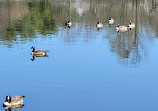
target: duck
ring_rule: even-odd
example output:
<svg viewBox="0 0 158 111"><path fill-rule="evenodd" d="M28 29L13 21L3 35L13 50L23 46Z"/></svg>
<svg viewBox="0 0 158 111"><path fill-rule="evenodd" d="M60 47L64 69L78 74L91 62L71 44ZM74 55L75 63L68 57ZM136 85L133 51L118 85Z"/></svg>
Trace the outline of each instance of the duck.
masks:
<svg viewBox="0 0 158 111"><path fill-rule="evenodd" d="M128 27L130 30L135 28L135 24L130 21L130 24L129 22Z"/></svg>
<svg viewBox="0 0 158 111"><path fill-rule="evenodd" d="M109 22L108 20L109 24L110 25L114 24L114 19L113 18L109 18Z"/></svg>
<svg viewBox="0 0 158 111"><path fill-rule="evenodd" d="M69 27L69 29L72 25L73 24L69 21L65 22L65 25Z"/></svg>
<svg viewBox="0 0 158 111"><path fill-rule="evenodd" d="M35 47L33 46L30 48L33 49L31 53L32 56L36 56L39 57L37 56L42 57L46 56L46 53L49 51L43 50L39 50L35 51Z"/></svg>
<svg viewBox="0 0 158 111"><path fill-rule="evenodd" d="M4 103L3 102L3 107L9 107L17 105L23 105L23 98L24 100L25 96L17 96L13 97L9 96L6 96L6 99Z"/></svg>
<svg viewBox="0 0 158 111"><path fill-rule="evenodd" d="M116 26L116 31L119 32L124 32L128 30L127 26L125 25L121 25L120 27L119 23L117 27Z"/></svg>
<svg viewBox="0 0 158 111"><path fill-rule="evenodd" d="M102 28L103 26L103 24L99 22L98 21L96 25L98 29L99 28Z"/></svg>

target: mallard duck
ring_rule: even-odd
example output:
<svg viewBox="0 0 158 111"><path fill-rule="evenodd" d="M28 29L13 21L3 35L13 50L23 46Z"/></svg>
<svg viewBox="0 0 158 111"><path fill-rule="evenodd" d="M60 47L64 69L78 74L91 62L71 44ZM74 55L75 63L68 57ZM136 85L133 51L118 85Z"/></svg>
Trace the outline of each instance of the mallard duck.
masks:
<svg viewBox="0 0 158 111"><path fill-rule="evenodd" d="M39 50L35 51L35 47L33 46L30 48L33 49L31 53L32 56L41 56L39 57L44 56L46 56L46 53L49 51L43 50Z"/></svg>
<svg viewBox="0 0 158 111"><path fill-rule="evenodd" d="M117 27L116 26L116 31L119 32L124 32L128 30L127 26L125 25L120 26L119 23Z"/></svg>
<svg viewBox="0 0 158 111"><path fill-rule="evenodd" d="M114 24L114 19L113 18L109 18L109 22L108 20L109 24L110 25Z"/></svg>
<svg viewBox="0 0 158 111"><path fill-rule="evenodd" d="M23 98L24 100L25 96L16 96L14 97L6 96L6 99L4 103L3 104L4 108L6 106L10 107L11 106L19 105L23 105Z"/></svg>
<svg viewBox="0 0 158 111"><path fill-rule="evenodd" d="M96 27L98 28L102 28L103 26L103 24L99 22L97 22Z"/></svg>
<svg viewBox="0 0 158 111"><path fill-rule="evenodd" d="M130 21L130 24L129 22L128 27L130 30L135 28L135 24Z"/></svg>

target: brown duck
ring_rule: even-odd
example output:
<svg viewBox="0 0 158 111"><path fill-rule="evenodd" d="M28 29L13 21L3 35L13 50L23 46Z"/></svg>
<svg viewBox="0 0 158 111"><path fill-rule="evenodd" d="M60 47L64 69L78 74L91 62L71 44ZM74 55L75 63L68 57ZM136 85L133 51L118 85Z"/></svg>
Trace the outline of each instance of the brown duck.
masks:
<svg viewBox="0 0 158 111"><path fill-rule="evenodd" d="M6 96L6 99L4 103L3 104L4 107L9 107L17 105L23 105L23 98L24 100L25 96L16 96L14 97Z"/></svg>
<svg viewBox="0 0 158 111"><path fill-rule="evenodd" d="M39 50L35 51L35 47L33 46L30 48L33 49L31 53L32 56L43 57L47 55L45 54L49 51L43 50Z"/></svg>

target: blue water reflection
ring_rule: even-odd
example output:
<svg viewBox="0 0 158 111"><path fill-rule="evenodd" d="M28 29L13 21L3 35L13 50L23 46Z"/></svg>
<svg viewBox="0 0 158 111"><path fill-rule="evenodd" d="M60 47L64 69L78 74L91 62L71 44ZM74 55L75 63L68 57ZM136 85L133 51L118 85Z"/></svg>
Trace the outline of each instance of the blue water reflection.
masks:
<svg viewBox="0 0 158 111"><path fill-rule="evenodd" d="M0 97L0 104L3 104L6 95L16 96L17 95L25 95L24 106L21 110L26 111L30 110L31 111L36 110L40 111L45 110L72 111L89 110L94 111L98 110L119 111L148 111L157 109L158 91L157 78L158 54L157 50L158 46L157 33L157 23L152 23L157 20L157 14L154 10L150 13L146 13L153 7L144 8L142 4L145 0L141 0L138 4L136 0L125 1L119 2L114 0L81 1L35 1L31 2L19 1L14 1L0 2L0 10L0 20L6 20L6 22L1 21L0 33L0 48L1 52L0 61L0 86L1 90ZM138 19L132 18L132 20L136 23L137 27L133 30L123 33L117 33L116 30L117 23L123 24L127 24L131 18L131 13ZM35 61L32 61L31 51L30 47L35 46L37 50L48 50L48 57L35 57ZM110 27L107 22L110 15L114 17L116 23ZM96 24L98 20L102 21L104 26L101 30L97 30ZM70 19L72 20L73 25L69 28L64 25L65 21ZM150 6L152 0L145 4L146 5ZM138 10L137 16L132 10ZM112 7L115 4L120 4L120 6ZM121 11L116 8L118 7L122 7ZM140 5L141 9L135 7ZM5 111L1 106L0 110ZM125 7L130 9L125 11ZM155 5L158 3L153 0ZM144 17L140 15L144 13ZM19 11L23 9L25 11ZM120 12L122 16L120 18Z"/></svg>

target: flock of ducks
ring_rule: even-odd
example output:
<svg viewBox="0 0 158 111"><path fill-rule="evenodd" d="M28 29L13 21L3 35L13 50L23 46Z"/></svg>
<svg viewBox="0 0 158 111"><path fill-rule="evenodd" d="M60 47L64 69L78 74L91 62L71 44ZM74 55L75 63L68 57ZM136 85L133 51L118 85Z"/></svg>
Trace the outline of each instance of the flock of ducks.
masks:
<svg viewBox="0 0 158 111"><path fill-rule="evenodd" d="M14 97L6 96L6 99L4 103L3 102L3 106L7 111L11 111L11 109L17 109L23 107L23 98L24 100L25 96L16 96ZM116 31L119 32L124 32L128 30L128 29L132 30L131 29L135 28L135 24L130 21L131 22L127 25L120 25L118 24L117 28L116 26ZM44 57L48 55L46 53L49 51L45 50L36 50L35 52L35 47L33 46L30 48L33 49L31 53L31 54L33 57L34 60L34 56L39 57ZM114 20L113 18L109 18L108 23L109 21L109 25L110 25L114 24ZM102 28L103 26L103 24L99 22L96 24L97 29L98 28ZM64 24L70 28L72 25L73 24L69 21L68 21Z"/></svg>
<svg viewBox="0 0 158 111"><path fill-rule="evenodd" d="M116 28L116 31L119 32L125 32L129 30L127 29L131 30L135 28L135 24L130 21L128 25L120 25L118 24ZM97 22L96 27L99 29L103 27L103 24L101 22ZM109 18L108 23L110 24L108 25L113 25L114 23L114 19L113 18ZM72 25L73 24L69 21L68 21L64 23L66 24L65 25L70 28Z"/></svg>
<svg viewBox="0 0 158 111"><path fill-rule="evenodd" d="M120 25L118 24L116 28L116 31L119 32L125 32L129 30L127 29L131 30L135 28L135 24L130 21L128 25ZM114 19L113 18L109 18L108 23L110 24L108 25L113 25L114 23ZM98 21L97 25L96 25L98 29L103 27L103 24L99 22Z"/></svg>
<svg viewBox="0 0 158 111"><path fill-rule="evenodd" d="M11 109L18 109L23 107L24 105L23 106L23 101L25 97L26 96L16 96L14 97L6 96L5 103L4 101L3 106L6 110L7 111L11 111ZM31 53L31 54L33 57L34 59L34 56L39 57L43 57L48 55L46 53L49 51L43 50L36 50L35 52L35 47L33 46L30 48L33 49Z"/></svg>
<svg viewBox="0 0 158 111"><path fill-rule="evenodd" d="M129 26L123 25L120 26L119 23L117 27L116 26L116 31L119 32L123 32L128 31L129 28L131 30L135 28L135 24L130 21L131 22L127 25Z"/></svg>
<svg viewBox="0 0 158 111"><path fill-rule="evenodd" d="M30 48L33 49L31 53L31 54L33 58L30 60L34 61L35 59L35 57L47 57L47 54L45 54L49 51L43 50L36 50L35 52L35 47L33 46ZM125 32L129 30L131 30L135 28L135 24L130 21L128 25L120 25L118 24L116 28L116 31L119 32ZM114 20L113 18L109 18L108 23L110 24L108 25L113 25L115 21ZM68 22L65 22L65 27L66 25L69 29L72 25L72 23L70 21L66 21ZM103 24L99 22L97 22L96 27L99 29L103 27Z"/></svg>
<svg viewBox="0 0 158 111"><path fill-rule="evenodd" d="M23 107L24 105L23 106L23 101L25 97L26 96L17 96L13 97L9 96L6 96L5 101L3 104L3 106L6 110L7 111L11 111L11 109L18 109ZM49 51L43 50L36 50L35 52L35 47L33 46L30 48L33 49L31 53L32 56L35 57L33 56L39 57L43 57L48 55L46 53Z"/></svg>

